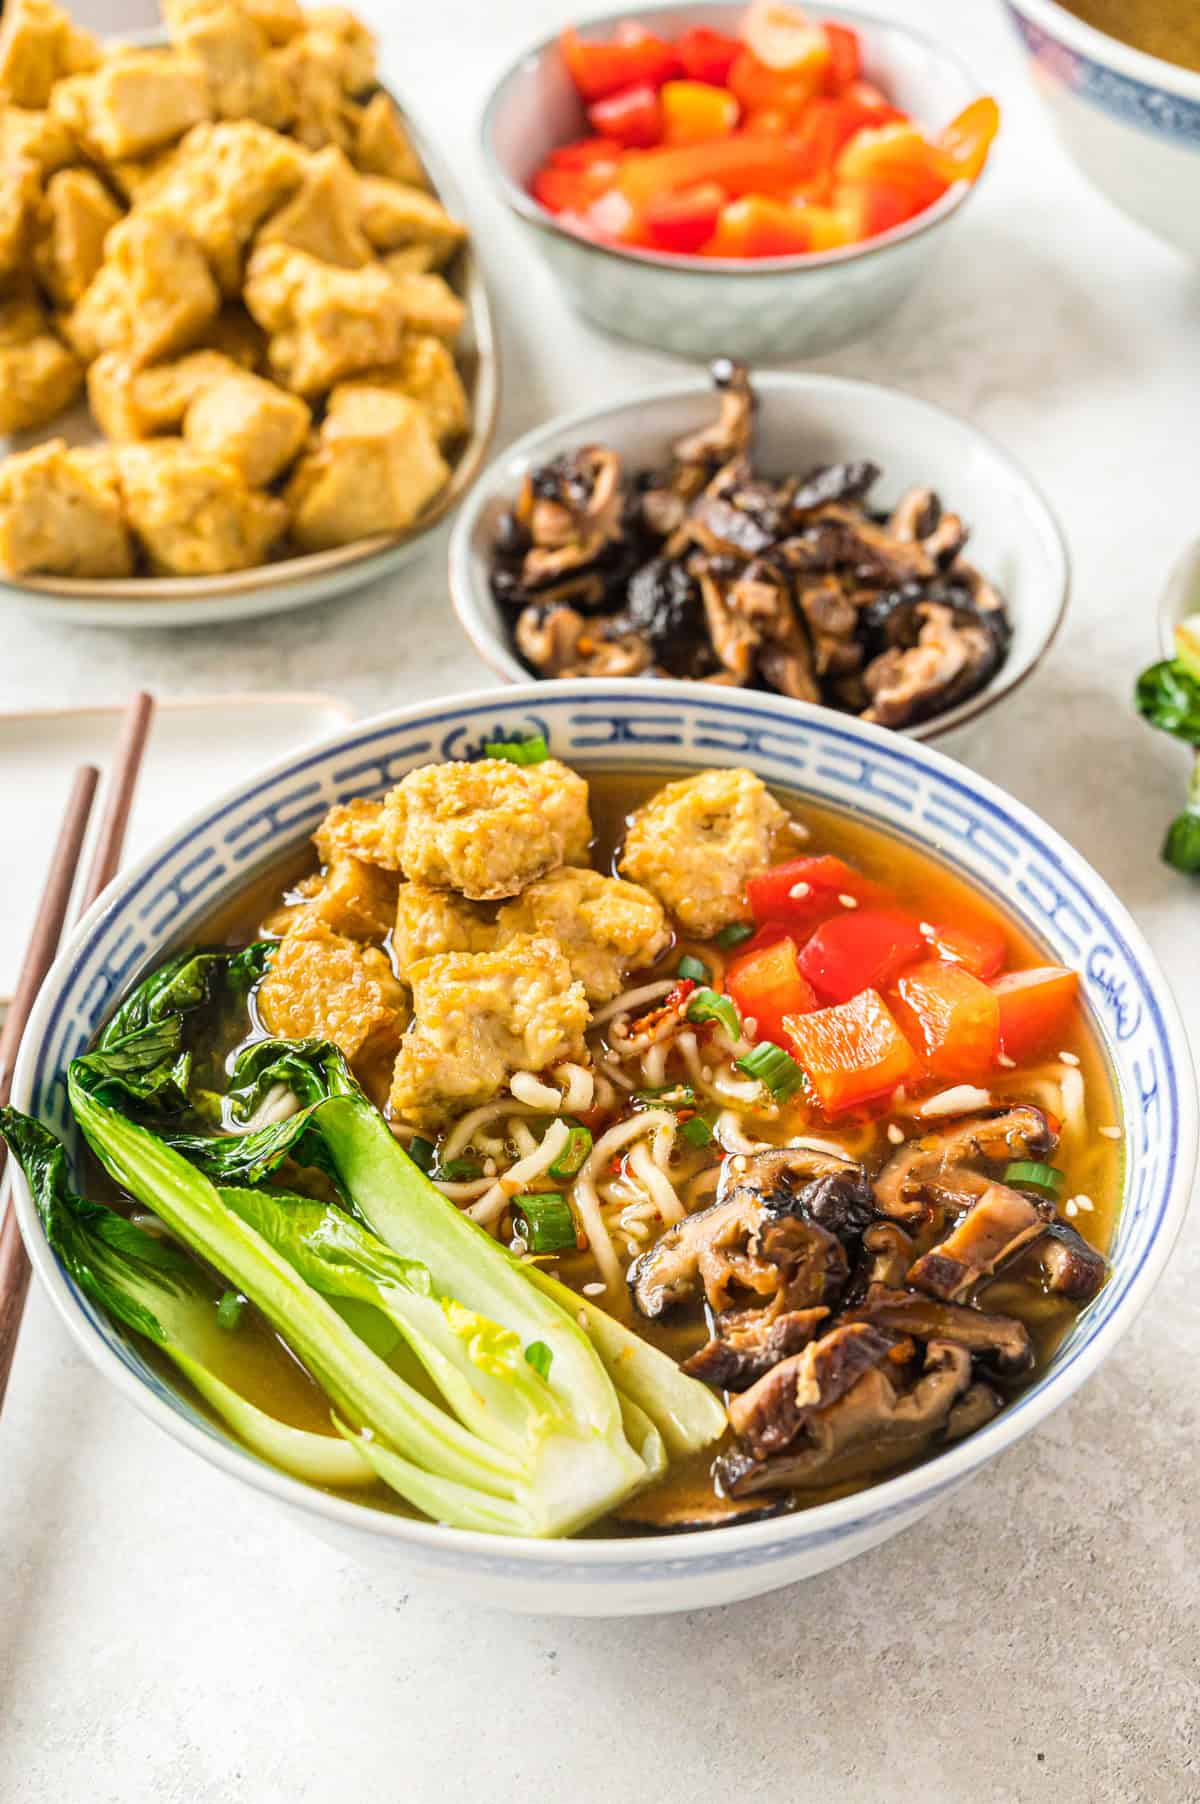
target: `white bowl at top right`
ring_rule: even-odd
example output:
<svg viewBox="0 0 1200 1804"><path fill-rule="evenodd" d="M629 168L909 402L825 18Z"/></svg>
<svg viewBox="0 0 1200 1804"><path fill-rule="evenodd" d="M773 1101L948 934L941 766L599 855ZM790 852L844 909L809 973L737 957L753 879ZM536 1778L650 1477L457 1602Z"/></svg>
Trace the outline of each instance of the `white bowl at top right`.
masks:
<svg viewBox="0 0 1200 1804"><path fill-rule="evenodd" d="M1086 177L1119 208L1159 237L1192 257L1200 258L1200 72L1146 53L1090 25L1053 0L1006 0L1008 11L1027 51L1034 78L1062 142Z"/></svg>

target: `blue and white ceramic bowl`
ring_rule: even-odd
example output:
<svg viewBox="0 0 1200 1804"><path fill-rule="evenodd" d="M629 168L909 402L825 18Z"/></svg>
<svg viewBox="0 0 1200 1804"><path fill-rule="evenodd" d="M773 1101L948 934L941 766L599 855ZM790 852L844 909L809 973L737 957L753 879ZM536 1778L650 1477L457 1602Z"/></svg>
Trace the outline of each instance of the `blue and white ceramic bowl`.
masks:
<svg viewBox="0 0 1200 1804"><path fill-rule="evenodd" d="M1053 0L1006 0L1010 15L1029 56L1032 72L1059 136L1084 174L1118 207L1167 242L1194 257L1200 257L1200 74L1137 50L1081 21Z"/></svg>
<svg viewBox="0 0 1200 1804"><path fill-rule="evenodd" d="M46 1243L27 1190L16 1180L17 1215L37 1273L82 1349L125 1395L180 1442L406 1587L419 1582L514 1611L617 1615L699 1608L750 1596L802 1579L861 1553L909 1526L1048 1416L1098 1367L1136 1317L1163 1269L1185 1212L1196 1154L1196 1088L1183 1031L1165 980L1124 908L1078 855L1027 809L937 752L849 719L766 696L686 685L663 688L599 681L487 692L416 706L361 723L258 774L189 822L119 879L72 935L40 994L17 1064L13 1101L66 1132L63 1078L67 1062L87 1045L126 984L312 830L330 804L354 795L381 793L422 762L467 756L495 737L541 731L557 755L586 769L653 765L670 774L715 764L745 764L798 799L830 804L927 852L995 897L1052 958L1082 970L1085 996L1112 1063L1128 1137L1124 1198L1109 1284L1079 1319L1045 1375L991 1424L926 1464L865 1491L785 1518L676 1537L546 1542L501 1539L403 1519L314 1491L257 1461L177 1394L68 1281Z"/></svg>
<svg viewBox="0 0 1200 1804"><path fill-rule="evenodd" d="M813 255L747 260L686 258L598 244L566 229L529 194L530 180L553 148L587 133L584 110L558 47L557 34L525 53L493 89L481 124L482 148L487 169L532 250L543 257L578 310L606 331L677 355L699 358L722 353L761 363L817 354L864 334L893 312L949 239L972 188L960 182L915 219L865 244ZM863 42L865 74L925 128L939 130L983 90L951 52L915 29L839 6L821 6L821 16L854 27ZM692 4L625 8L578 25L582 38L608 37L619 22L631 19L669 37L697 24L734 34L746 6L692 0Z"/></svg>

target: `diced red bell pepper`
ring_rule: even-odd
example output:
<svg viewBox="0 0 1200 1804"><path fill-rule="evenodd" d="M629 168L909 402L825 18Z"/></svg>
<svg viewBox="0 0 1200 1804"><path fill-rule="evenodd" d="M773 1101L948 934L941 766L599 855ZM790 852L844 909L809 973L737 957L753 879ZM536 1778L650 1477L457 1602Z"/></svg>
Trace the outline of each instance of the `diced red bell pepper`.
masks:
<svg viewBox="0 0 1200 1804"><path fill-rule="evenodd" d="M665 83L660 92L662 112L662 138L669 145L687 145L728 137L738 125L740 109L737 99L727 88L690 80L679 80Z"/></svg>
<svg viewBox="0 0 1200 1804"><path fill-rule="evenodd" d="M734 1001L743 1019L754 1018L756 1038L771 1040L779 1044L784 1042L784 1020L785 1016L805 1014L819 1006L810 984L800 971L795 940L785 936L743 952L725 968L725 988Z"/></svg>
<svg viewBox="0 0 1200 1804"><path fill-rule="evenodd" d="M835 170L838 182L858 187L867 205L892 225L902 222L893 212L906 219L925 209L944 193L950 180L939 170L933 149L912 122L898 122L858 131L838 154ZM874 231L888 229L887 225L875 224Z"/></svg>
<svg viewBox="0 0 1200 1804"><path fill-rule="evenodd" d="M743 50L732 65L727 78L727 86L736 96L747 113L762 110L783 112L791 122L799 118L819 90L819 79L804 73L776 70L765 65L750 50Z"/></svg>
<svg viewBox="0 0 1200 1804"><path fill-rule="evenodd" d="M741 37L753 55L770 69L803 75L812 80L814 93L819 88L831 59L830 43L824 27L810 19L801 9L782 0L754 0L741 25Z"/></svg>
<svg viewBox="0 0 1200 1804"><path fill-rule="evenodd" d="M741 48L739 39L703 26L686 29L678 39L675 46L685 75L695 81L723 85L727 82L730 69Z"/></svg>
<svg viewBox="0 0 1200 1804"><path fill-rule="evenodd" d="M784 1027L791 1050L808 1078L826 1114L831 1116L885 1097L919 1073L920 1062L879 993L868 988L849 1001L830 1008L787 1017Z"/></svg>
<svg viewBox="0 0 1200 1804"><path fill-rule="evenodd" d="M928 957L927 944L914 917L897 909L858 909L827 919L809 939L799 957L799 968L825 1004L846 1002L864 988L887 989L905 968Z"/></svg>
<svg viewBox="0 0 1200 1804"><path fill-rule="evenodd" d="M1079 982L1078 972L1063 967L1046 966L1004 973L991 987L998 1001L1000 1046L1005 1056L1019 1064L1044 1051L1061 1037L1070 1026L1077 999Z"/></svg>
<svg viewBox="0 0 1200 1804"><path fill-rule="evenodd" d="M641 217L647 242L655 248L678 254L695 254L710 240L716 230L725 198L724 190L716 183L705 183L676 193L668 192L647 203Z"/></svg>
<svg viewBox="0 0 1200 1804"><path fill-rule="evenodd" d="M714 234L704 246L704 253L709 256L747 259L801 254L809 249L810 241L802 209L763 195L746 195L723 206Z"/></svg>
<svg viewBox="0 0 1200 1804"><path fill-rule="evenodd" d="M859 77L861 66L861 44L857 33L852 29L832 21L823 21L822 28L829 50L829 60L824 73L824 91L828 94L839 96L847 86Z"/></svg>
<svg viewBox="0 0 1200 1804"><path fill-rule="evenodd" d="M887 890L834 855L801 856L750 878L747 884L747 899L755 922L779 921L790 929L813 926L842 910L841 896L849 896L855 904L887 907L894 901Z"/></svg>
<svg viewBox="0 0 1200 1804"><path fill-rule="evenodd" d="M592 104L588 109L588 120L594 130L619 145L630 148L647 148L660 142L664 134L664 120L657 89L649 84L643 84L620 90Z"/></svg>
<svg viewBox="0 0 1200 1804"><path fill-rule="evenodd" d="M932 147L938 171L947 182L962 180L973 182L982 171L1000 124L999 109L994 99L985 95L969 104L940 134Z"/></svg>
<svg viewBox="0 0 1200 1804"><path fill-rule="evenodd" d="M665 191L694 187L711 180L719 183L732 198L747 193L779 194L794 186L798 178L796 150L790 137L753 136L739 132L713 142L655 149L625 156L620 172L618 185L637 209Z"/></svg>
<svg viewBox="0 0 1200 1804"><path fill-rule="evenodd" d="M676 73L680 65L674 46L640 27L632 24L619 27L610 41L583 40L573 28L560 33L559 48L579 92L586 102L594 102L628 87L646 84L656 87Z"/></svg>
<svg viewBox="0 0 1200 1804"><path fill-rule="evenodd" d="M946 962L961 965L974 975L986 981L996 976L1003 968L1007 954L1007 941L1003 930L997 924L976 918L969 923L949 925L936 924L928 939L929 949Z"/></svg>
<svg viewBox="0 0 1200 1804"><path fill-rule="evenodd" d="M931 1071L951 1081L974 1080L991 1072L996 1066L1000 1049L999 1029L1000 1011L996 992L962 967L931 960L905 973L896 984L896 1014L913 1044L921 1051Z"/></svg>
<svg viewBox="0 0 1200 1804"><path fill-rule="evenodd" d="M612 141L604 137L590 137L568 143L551 151L549 161L553 166L569 169L587 169L598 163L605 164L615 173L618 153Z"/></svg>
<svg viewBox="0 0 1200 1804"><path fill-rule="evenodd" d="M541 206L554 213L573 212L584 212L597 192L589 182L587 170L546 165L535 173L531 185L531 193Z"/></svg>

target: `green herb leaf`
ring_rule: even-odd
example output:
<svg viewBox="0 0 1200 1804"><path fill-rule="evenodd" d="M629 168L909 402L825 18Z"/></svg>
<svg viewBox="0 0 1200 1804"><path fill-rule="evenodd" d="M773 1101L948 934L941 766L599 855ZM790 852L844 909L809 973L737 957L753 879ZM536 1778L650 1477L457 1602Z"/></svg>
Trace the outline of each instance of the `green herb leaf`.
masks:
<svg viewBox="0 0 1200 1804"><path fill-rule="evenodd" d="M246 1304L246 1299L237 1292L228 1288L221 1296L216 1309L217 1324L224 1330L232 1332L239 1327Z"/></svg>
<svg viewBox="0 0 1200 1804"><path fill-rule="evenodd" d="M570 1204L560 1192L522 1194L514 1198L511 1206L518 1230L529 1251L536 1253L553 1253L574 1249L577 1243L575 1222Z"/></svg>
<svg viewBox="0 0 1200 1804"><path fill-rule="evenodd" d="M716 936L715 942L722 950L730 950L752 937L755 931L753 924L744 922L734 922L722 929Z"/></svg>
<svg viewBox="0 0 1200 1804"><path fill-rule="evenodd" d="M561 1179L571 1179L577 1175L590 1155L593 1145L593 1137L589 1129L577 1122L570 1122L567 1142L562 1151L548 1168L549 1176Z"/></svg>
<svg viewBox="0 0 1200 1804"><path fill-rule="evenodd" d="M467 1182L479 1179L483 1175L481 1163L478 1158L468 1156L453 1159L438 1168L435 1174L438 1178L453 1182Z"/></svg>
<svg viewBox="0 0 1200 1804"><path fill-rule="evenodd" d="M741 1034L741 1024L736 1007L730 998L719 994L710 988L700 988L691 996L686 1012L687 1019L695 1023L718 1020L731 1039L736 1040Z"/></svg>
<svg viewBox="0 0 1200 1804"><path fill-rule="evenodd" d="M711 980L711 972L706 964L700 959L688 954L681 958L677 967L677 974L680 979L689 980L702 985L707 985Z"/></svg>
<svg viewBox="0 0 1200 1804"><path fill-rule="evenodd" d="M553 1359L552 1350L542 1341L534 1341L524 1349L524 1359L543 1379L548 1379Z"/></svg>
<svg viewBox="0 0 1200 1804"><path fill-rule="evenodd" d="M547 760L550 754L546 740L541 734L522 739L503 740L484 743L484 752L489 758L498 759L525 766L537 764Z"/></svg>
<svg viewBox="0 0 1200 1804"><path fill-rule="evenodd" d="M714 1136L715 1111L707 1110L692 1116L680 1123L679 1128L680 1137L690 1146L697 1149L705 1147L712 1143Z"/></svg>
<svg viewBox="0 0 1200 1804"><path fill-rule="evenodd" d="M1135 693L1135 705L1144 718L1153 726L1200 748L1200 680L1178 659L1160 661L1144 670L1138 678Z"/></svg>
<svg viewBox="0 0 1200 1804"><path fill-rule="evenodd" d="M1044 1163L1035 1161L1014 1161L1007 1164L1003 1177L1004 1183L1011 1186L1032 1190L1055 1199L1064 1189L1066 1182L1065 1174L1059 1169Z"/></svg>
<svg viewBox="0 0 1200 1804"><path fill-rule="evenodd" d="M784 1100L803 1087L804 1075L798 1063L785 1051L773 1042L761 1041L747 1054L735 1061L735 1067L747 1075L763 1083L777 1100Z"/></svg>
<svg viewBox="0 0 1200 1804"><path fill-rule="evenodd" d="M428 1175L436 1168L436 1148L435 1143L421 1136L414 1136L407 1145L408 1155L421 1171Z"/></svg>

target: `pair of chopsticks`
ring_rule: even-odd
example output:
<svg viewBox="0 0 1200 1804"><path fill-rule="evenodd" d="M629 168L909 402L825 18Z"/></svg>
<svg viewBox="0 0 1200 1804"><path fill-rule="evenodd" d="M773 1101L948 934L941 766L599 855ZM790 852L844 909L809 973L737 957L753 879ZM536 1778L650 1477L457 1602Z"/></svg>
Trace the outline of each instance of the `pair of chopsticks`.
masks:
<svg viewBox="0 0 1200 1804"><path fill-rule="evenodd" d="M15 994L0 1036L0 1105L8 1104L18 1048L36 997L55 956L64 929L99 781L98 768L86 764L77 770ZM118 870L154 705L149 694L141 691L131 699L122 722L104 810L77 912L82 915L108 886ZM0 1226L0 1408L4 1401L29 1287L30 1265L17 1225L15 1208L11 1196ZM7 1149L0 1141L0 1186L4 1177Z"/></svg>

